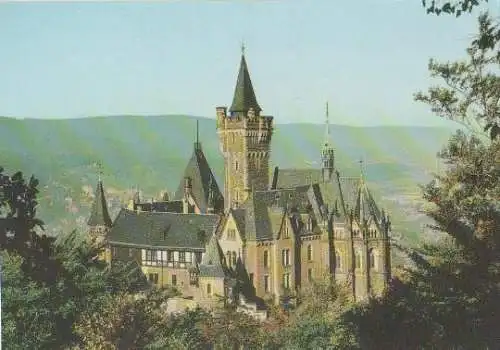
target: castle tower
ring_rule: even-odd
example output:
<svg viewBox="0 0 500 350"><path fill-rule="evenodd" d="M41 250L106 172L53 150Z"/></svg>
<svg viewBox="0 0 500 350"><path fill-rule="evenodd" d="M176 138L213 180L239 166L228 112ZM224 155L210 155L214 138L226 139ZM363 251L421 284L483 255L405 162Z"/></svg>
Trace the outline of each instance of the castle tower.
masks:
<svg viewBox="0 0 500 350"><path fill-rule="evenodd" d="M232 104L227 115L227 107L216 107L217 121L217 131L219 136L220 148L224 158L225 167L224 182L224 189L225 209L237 207L246 200L251 190L267 190L269 186L269 175L270 148L273 129L273 116L261 116L262 110L256 99L244 53L244 47L242 47L241 61Z"/></svg>
<svg viewBox="0 0 500 350"><path fill-rule="evenodd" d="M355 295L357 299L363 299L370 296L381 295L388 286L391 274L390 267L391 261L390 242L389 233L391 224L389 218L384 211L379 210L371 193L368 188L363 175L362 170L355 203L352 241L354 254L354 263Z"/></svg>
<svg viewBox="0 0 500 350"><path fill-rule="evenodd" d="M109 230L112 226L112 221L109 214L106 201L102 182L100 176L97 184L94 201L92 205L89 219L87 223L89 227L89 233L90 239L98 244L103 243L106 239L107 234Z"/></svg>
<svg viewBox="0 0 500 350"><path fill-rule="evenodd" d="M326 102L326 111L325 134L325 138L323 146L321 151L322 167L322 176L323 182L331 181L334 174L334 150L330 143L330 134L329 119L328 102Z"/></svg>

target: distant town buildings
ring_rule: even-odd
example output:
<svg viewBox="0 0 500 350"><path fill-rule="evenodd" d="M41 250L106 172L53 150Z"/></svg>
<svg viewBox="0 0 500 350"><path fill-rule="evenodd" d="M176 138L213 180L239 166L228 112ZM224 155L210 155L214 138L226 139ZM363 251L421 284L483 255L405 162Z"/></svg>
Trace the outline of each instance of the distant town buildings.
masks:
<svg viewBox="0 0 500 350"><path fill-rule="evenodd" d="M177 286L184 296L209 307L221 299L242 301L258 314L262 309L262 301L270 298L276 301L309 284L314 280L332 276L338 281L347 283L357 300L380 294L388 285L391 273L389 230L391 225L388 215L378 208L361 174L359 178L343 178L335 165L335 153L331 143L327 105L324 143L318 153L321 158L321 167L317 169L282 169L277 166L271 171L270 157L273 132L273 117L263 115L254 91L244 53L242 53L239 71L231 107L216 107L216 127L225 166L223 190L218 185L198 139L194 143L193 152L173 198L165 194L159 200L141 201L138 192L112 222L107 209L103 184L99 178L88 224L90 237L106 246L105 257L107 261L122 260L135 260L152 283L159 286L170 285Z"/></svg>

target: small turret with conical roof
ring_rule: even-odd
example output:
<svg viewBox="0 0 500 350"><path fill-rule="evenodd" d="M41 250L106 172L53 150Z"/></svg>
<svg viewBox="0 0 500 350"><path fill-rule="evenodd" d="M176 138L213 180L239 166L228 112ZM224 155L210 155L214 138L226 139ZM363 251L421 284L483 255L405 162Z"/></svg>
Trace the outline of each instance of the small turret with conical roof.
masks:
<svg viewBox="0 0 500 350"><path fill-rule="evenodd" d="M102 181L100 175L97 184L94 200L91 207L90 216L87 223L89 227L89 234L92 240L101 242L105 240L107 233L112 226L112 221L108 209L104 190Z"/></svg>

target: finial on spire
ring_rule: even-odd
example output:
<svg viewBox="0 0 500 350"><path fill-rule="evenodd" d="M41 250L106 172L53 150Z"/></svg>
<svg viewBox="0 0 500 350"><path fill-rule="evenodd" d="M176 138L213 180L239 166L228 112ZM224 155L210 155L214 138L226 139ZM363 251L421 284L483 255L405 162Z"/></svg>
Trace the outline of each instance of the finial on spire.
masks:
<svg viewBox="0 0 500 350"><path fill-rule="evenodd" d="M364 181L364 161L362 157L361 157L359 161L358 161L360 165L360 178L362 184Z"/></svg>
<svg viewBox="0 0 500 350"><path fill-rule="evenodd" d="M242 57L245 53L245 45L244 41L242 41L241 45L241 49Z"/></svg>
<svg viewBox="0 0 500 350"><path fill-rule="evenodd" d="M330 137L329 124L329 111L328 100L326 103L325 128L326 126L325 133L325 146L329 144Z"/></svg>

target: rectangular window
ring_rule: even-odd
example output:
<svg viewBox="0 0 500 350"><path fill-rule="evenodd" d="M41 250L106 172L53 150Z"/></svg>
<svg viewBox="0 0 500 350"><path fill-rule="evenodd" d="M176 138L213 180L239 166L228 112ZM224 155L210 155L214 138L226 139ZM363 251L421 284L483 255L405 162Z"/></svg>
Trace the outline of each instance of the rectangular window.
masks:
<svg viewBox="0 0 500 350"><path fill-rule="evenodd" d="M313 279L313 272L312 268L309 268L308 271L308 280L310 283Z"/></svg>
<svg viewBox="0 0 500 350"><path fill-rule="evenodd" d="M264 251L263 262L264 267L267 268L269 267L269 253L266 249L266 251Z"/></svg>
<svg viewBox="0 0 500 350"><path fill-rule="evenodd" d="M234 229L228 229L227 234L228 239L231 240L235 240L236 236L236 230Z"/></svg>
<svg viewBox="0 0 500 350"><path fill-rule="evenodd" d="M282 251L282 262L283 266L290 266L290 251L289 249L285 249L283 250Z"/></svg>
<svg viewBox="0 0 500 350"><path fill-rule="evenodd" d="M183 251L182 251L180 252L179 253L179 262L185 262L186 260L186 255L184 254L187 254Z"/></svg>
<svg viewBox="0 0 500 350"><path fill-rule="evenodd" d="M285 289L289 289L290 287L290 275L289 273L285 273L283 276L283 286Z"/></svg>
<svg viewBox="0 0 500 350"><path fill-rule="evenodd" d="M167 251L167 260L168 262L172 262L173 260L173 252L171 251Z"/></svg>
<svg viewBox="0 0 500 350"><path fill-rule="evenodd" d="M116 247L112 247L112 253L111 251L112 257L113 258L118 256L118 248Z"/></svg>
<svg viewBox="0 0 500 350"><path fill-rule="evenodd" d="M266 293L269 292L270 288L269 283L269 277L270 276L266 275L264 277L264 290Z"/></svg>
<svg viewBox="0 0 500 350"><path fill-rule="evenodd" d="M177 285L177 277L174 273L172 276L172 285L175 286Z"/></svg>
<svg viewBox="0 0 500 350"><path fill-rule="evenodd" d="M150 273L149 272L148 277L149 282L154 283L152 284L157 284L158 282L158 274L156 273Z"/></svg>
<svg viewBox="0 0 500 350"><path fill-rule="evenodd" d="M202 257L202 252L195 252L196 260L196 262L201 263Z"/></svg>
<svg viewBox="0 0 500 350"><path fill-rule="evenodd" d="M129 248L128 251L128 255L129 257L133 257L134 253L133 255L134 252L132 248Z"/></svg>

